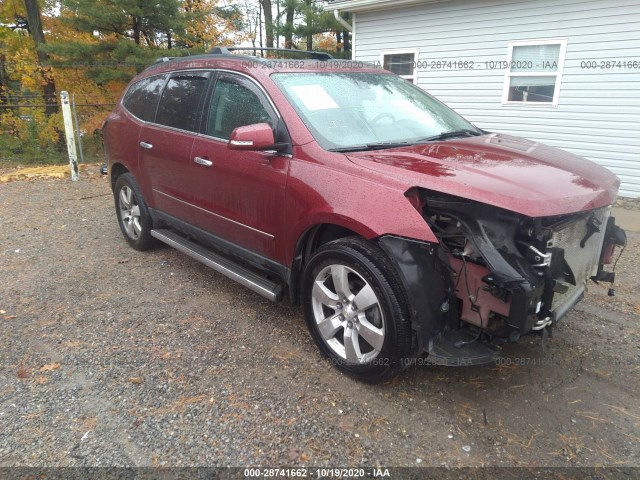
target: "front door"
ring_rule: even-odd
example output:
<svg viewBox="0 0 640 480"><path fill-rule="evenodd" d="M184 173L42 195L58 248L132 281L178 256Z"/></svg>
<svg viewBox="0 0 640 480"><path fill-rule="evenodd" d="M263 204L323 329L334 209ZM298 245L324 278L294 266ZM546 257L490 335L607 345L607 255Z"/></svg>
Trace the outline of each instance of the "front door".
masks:
<svg viewBox="0 0 640 480"><path fill-rule="evenodd" d="M204 135L196 138L192 151L192 174L194 181L195 224L206 231L269 259L279 261L276 249L276 241L281 241L284 226L285 202L285 190L289 160L287 156L258 151L235 151L227 148L227 142L232 131L237 127L259 123L268 123L274 128L279 118L266 96L254 82L245 76L225 72L219 74L213 91L204 112L205 120Z"/></svg>

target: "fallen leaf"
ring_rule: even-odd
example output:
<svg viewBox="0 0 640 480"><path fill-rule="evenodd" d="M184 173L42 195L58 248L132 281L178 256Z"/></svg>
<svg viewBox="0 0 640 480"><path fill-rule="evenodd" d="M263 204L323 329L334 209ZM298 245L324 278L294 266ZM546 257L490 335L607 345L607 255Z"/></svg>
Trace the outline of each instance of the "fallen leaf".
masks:
<svg viewBox="0 0 640 480"><path fill-rule="evenodd" d="M289 461L293 462L296 461L299 457L299 451L298 449L294 447L290 447L289 449L288 456Z"/></svg>
<svg viewBox="0 0 640 480"><path fill-rule="evenodd" d="M8 320L17 318L16 315L5 315L4 314L3 319Z"/></svg>
<svg viewBox="0 0 640 480"><path fill-rule="evenodd" d="M42 366L39 370L39 371L43 372L47 372L57 370L62 365L59 363L54 363L50 364L47 364Z"/></svg>
<svg viewBox="0 0 640 480"><path fill-rule="evenodd" d="M33 380L38 384L42 384L46 383L49 379L48 377L44 376L38 376Z"/></svg>
<svg viewBox="0 0 640 480"><path fill-rule="evenodd" d="M140 384L144 383L144 379L141 377L130 377L129 379L130 383L135 384Z"/></svg>
<svg viewBox="0 0 640 480"><path fill-rule="evenodd" d="M305 453L302 453L299 458L301 462L302 461L306 461L310 460L310 456Z"/></svg>
<svg viewBox="0 0 640 480"><path fill-rule="evenodd" d="M19 378L28 378L31 376L31 372L29 368L25 366L20 366L18 369L17 374Z"/></svg>

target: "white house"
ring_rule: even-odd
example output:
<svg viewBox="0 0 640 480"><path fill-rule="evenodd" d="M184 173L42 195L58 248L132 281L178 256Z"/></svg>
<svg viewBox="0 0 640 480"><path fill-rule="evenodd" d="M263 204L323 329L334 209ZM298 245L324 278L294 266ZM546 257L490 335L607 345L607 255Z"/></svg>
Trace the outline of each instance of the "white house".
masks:
<svg viewBox="0 0 640 480"><path fill-rule="evenodd" d="M562 148L592 160L612 170L622 181L620 196L640 197L640 1L634 0L327 0L324 7L339 16L345 12L352 12L353 60L379 62L386 68L417 84L480 127L488 130L521 136Z"/></svg>

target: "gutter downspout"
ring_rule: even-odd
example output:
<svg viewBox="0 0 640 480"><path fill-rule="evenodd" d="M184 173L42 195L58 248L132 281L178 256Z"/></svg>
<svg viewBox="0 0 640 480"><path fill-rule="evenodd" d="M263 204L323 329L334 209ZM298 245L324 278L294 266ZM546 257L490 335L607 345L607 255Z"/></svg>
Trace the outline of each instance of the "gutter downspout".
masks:
<svg viewBox="0 0 640 480"><path fill-rule="evenodd" d="M353 28L351 24L348 23L345 19L340 16L340 12L338 9L334 9L334 16L337 21L345 28L350 32L353 32Z"/></svg>

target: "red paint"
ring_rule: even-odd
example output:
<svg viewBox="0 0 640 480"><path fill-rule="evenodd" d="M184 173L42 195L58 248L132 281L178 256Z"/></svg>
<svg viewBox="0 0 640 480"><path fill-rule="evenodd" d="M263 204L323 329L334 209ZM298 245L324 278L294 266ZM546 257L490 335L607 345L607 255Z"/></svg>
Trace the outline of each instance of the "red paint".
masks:
<svg viewBox="0 0 640 480"><path fill-rule="evenodd" d="M533 217L570 213L608 205L614 201L619 183L617 177L605 169L567 152L515 137L495 134L372 152L342 154L325 151L318 144L270 77L273 72L344 72L345 68L337 68L322 62L308 62L304 68L274 69L264 68L254 61L204 56L159 65L142 73L138 78L176 69L226 69L244 73L257 81L270 97L283 119L292 141L292 157L274 156L264 152L230 149L226 143L212 138L182 133L167 128L144 125L125 112L120 102L110 117L104 133L107 154L111 166L120 162L136 176L150 207L162 209L226 239L285 265L291 265L296 244L305 231L320 223L340 225L368 238L389 234L430 242L438 241L416 208L416 200L404 196L412 187L421 187L475 200ZM238 128L234 133L236 140L253 140L260 149L273 142L262 125ZM199 206L194 208L176 201L163 199L152 191L157 186L162 186L179 200ZM192 163L195 156L211 159L213 166L208 168ZM141 151L140 140L155 143L152 151ZM355 68L351 71L387 74L376 68Z"/></svg>
<svg viewBox="0 0 640 480"><path fill-rule="evenodd" d="M237 127L231 134L227 148L234 150L262 150L273 146L275 142L272 127L266 123Z"/></svg>

